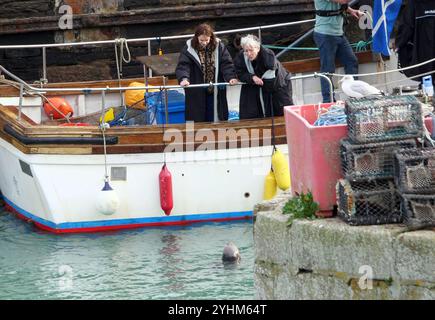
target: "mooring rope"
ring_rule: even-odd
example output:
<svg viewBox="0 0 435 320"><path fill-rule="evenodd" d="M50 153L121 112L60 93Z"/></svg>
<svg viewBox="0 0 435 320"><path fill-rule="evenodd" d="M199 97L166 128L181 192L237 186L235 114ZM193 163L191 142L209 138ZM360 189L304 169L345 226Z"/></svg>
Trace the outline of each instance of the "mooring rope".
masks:
<svg viewBox="0 0 435 320"><path fill-rule="evenodd" d="M345 112L344 105L338 103L334 105L327 109L326 108L322 108L319 102L316 112L317 112L317 119L313 125L316 126L329 126L342 124L346 124L346 116Z"/></svg>
<svg viewBox="0 0 435 320"><path fill-rule="evenodd" d="M108 174L107 163L107 155L106 138L105 133L106 127L106 123L102 123L100 126L100 130L102 131L103 141L104 160L105 172L105 182L108 182L108 178L109 178Z"/></svg>
<svg viewBox="0 0 435 320"><path fill-rule="evenodd" d="M123 75L122 72L123 67L123 63L130 63L131 61L131 54L128 45L127 39L125 38L119 38L115 40L115 47L114 45L115 50L116 64L117 70L118 84L120 88L121 86L121 79ZM125 104L124 97L121 90L120 89L120 93L121 103L124 108ZM124 46L125 48L126 53L127 51L127 58L125 58L124 53ZM118 52L118 46L119 48L119 55Z"/></svg>
<svg viewBox="0 0 435 320"><path fill-rule="evenodd" d="M119 38L115 40L115 52L118 70L118 73L122 75L122 62L127 63L127 64L131 62L131 55L127 40L126 38ZM124 46L125 48L126 53L127 51L127 58L125 58L124 51ZM118 52L118 45L119 47L119 55Z"/></svg>
<svg viewBox="0 0 435 320"><path fill-rule="evenodd" d="M432 70L430 71L413 76L405 78L406 79L395 80L388 82L385 83L385 85L388 85L401 82L412 79L422 77L427 75L434 74L435 72L435 70Z"/></svg>
<svg viewBox="0 0 435 320"><path fill-rule="evenodd" d="M415 65L410 66L402 68L395 69L377 72L361 74L347 74L327 73L323 73L328 76L343 77L347 75L358 77L373 76L384 74L386 74L396 72L400 72L408 70L419 67L432 62L435 62L435 58L433 58Z"/></svg>
<svg viewBox="0 0 435 320"><path fill-rule="evenodd" d="M290 47L271 45L262 45L265 47L271 49L282 49L291 50L310 51L319 51L318 47ZM372 44L372 40L365 41L361 40L357 42L352 44L351 43L351 47L354 47L356 52L364 51L366 50L368 45Z"/></svg>
<svg viewBox="0 0 435 320"><path fill-rule="evenodd" d="M109 178L108 174L107 165L107 150L106 141L105 130L110 126L109 124L105 122L105 91L103 91L101 96L102 100L102 101L101 122L99 127L102 133L103 139L104 162L105 170L105 182L108 182L108 178Z"/></svg>

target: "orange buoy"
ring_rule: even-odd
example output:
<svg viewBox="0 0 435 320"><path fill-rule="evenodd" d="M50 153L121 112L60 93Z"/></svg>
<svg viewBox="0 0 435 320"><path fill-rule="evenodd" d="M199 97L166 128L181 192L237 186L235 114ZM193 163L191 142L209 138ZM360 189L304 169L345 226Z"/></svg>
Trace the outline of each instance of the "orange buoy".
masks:
<svg viewBox="0 0 435 320"><path fill-rule="evenodd" d="M161 207L167 216L169 216L173 208L173 204L172 183L172 177L166 165L167 164L164 164L161 171L159 175L159 179L160 197Z"/></svg>
<svg viewBox="0 0 435 320"><path fill-rule="evenodd" d="M73 109L65 99L58 97L51 97L53 98L48 98L45 102L43 106L45 112L47 116L53 119L62 119L67 117L71 117L73 114Z"/></svg>

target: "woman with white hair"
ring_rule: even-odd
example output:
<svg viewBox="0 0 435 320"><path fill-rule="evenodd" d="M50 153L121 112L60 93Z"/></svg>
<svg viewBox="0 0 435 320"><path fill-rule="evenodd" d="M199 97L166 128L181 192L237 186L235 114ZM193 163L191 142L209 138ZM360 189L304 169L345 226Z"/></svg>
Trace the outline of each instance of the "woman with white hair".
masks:
<svg viewBox="0 0 435 320"><path fill-rule="evenodd" d="M283 116L283 106L292 105L292 88L290 74L277 59L273 51L262 46L258 38L253 35L248 35L241 38L241 45L242 49L235 58L234 62L239 80L247 84L242 86L240 100L240 119L267 117L272 116L272 107L274 116Z"/></svg>

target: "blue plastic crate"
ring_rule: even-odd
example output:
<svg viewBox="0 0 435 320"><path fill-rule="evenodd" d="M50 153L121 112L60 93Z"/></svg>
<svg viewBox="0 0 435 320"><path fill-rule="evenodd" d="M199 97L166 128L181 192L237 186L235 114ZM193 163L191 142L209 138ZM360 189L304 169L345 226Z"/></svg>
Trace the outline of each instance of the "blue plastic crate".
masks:
<svg viewBox="0 0 435 320"><path fill-rule="evenodd" d="M174 105L169 105L168 103L168 123L170 124L181 123L185 123L185 106L184 104ZM158 106L156 116L157 124L161 124L166 123L165 106Z"/></svg>
<svg viewBox="0 0 435 320"><path fill-rule="evenodd" d="M168 90L168 102L167 100L168 108L168 123L185 123L185 95L176 90ZM157 124L161 124L166 123L165 108L165 91L158 92L147 93L147 105L155 114Z"/></svg>

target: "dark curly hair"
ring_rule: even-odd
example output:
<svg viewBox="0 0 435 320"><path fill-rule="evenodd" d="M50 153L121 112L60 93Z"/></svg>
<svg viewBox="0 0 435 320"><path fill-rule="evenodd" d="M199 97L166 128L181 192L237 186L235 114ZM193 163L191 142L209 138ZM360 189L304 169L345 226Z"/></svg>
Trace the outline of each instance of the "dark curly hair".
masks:
<svg viewBox="0 0 435 320"><path fill-rule="evenodd" d="M192 47L196 50L199 50L200 48L198 37L202 35L208 36L210 37L210 41L208 45L208 48L213 51L214 51L217 45L217 42L215 34L213 28L208 24L204 23L202 24L201 24L196 27L194 36L191 43Z"/></svg>

